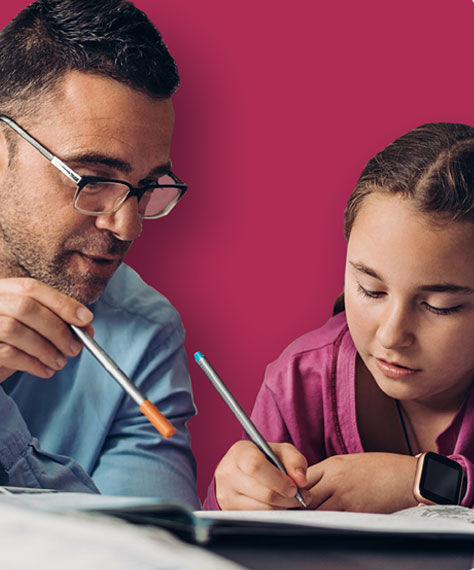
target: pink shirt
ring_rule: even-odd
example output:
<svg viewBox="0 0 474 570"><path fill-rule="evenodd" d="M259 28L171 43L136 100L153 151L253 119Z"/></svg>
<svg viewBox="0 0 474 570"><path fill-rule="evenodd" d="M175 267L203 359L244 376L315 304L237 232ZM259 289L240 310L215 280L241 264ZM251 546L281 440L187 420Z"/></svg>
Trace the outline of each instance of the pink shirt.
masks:
<svg viewBox="0 0 474 570"><path fill-rule="evenodd" d="M251 418L268 442L291 442L306 458L310 466L332 455L359 453L364 452L357 426L355 392L355 369L357 352L349 332L344 312L330 319L324 326L301 337L288 346L279 358L268 366L263 383L257 397ZM467 488L462 505L472 507L474 502L473 476L474 478L474 390L471 390L450 425L436 439L439 453L459 462L463 466L467 479ZM215 484L211 482L204 509L219 509L215 494Z"/></svg>

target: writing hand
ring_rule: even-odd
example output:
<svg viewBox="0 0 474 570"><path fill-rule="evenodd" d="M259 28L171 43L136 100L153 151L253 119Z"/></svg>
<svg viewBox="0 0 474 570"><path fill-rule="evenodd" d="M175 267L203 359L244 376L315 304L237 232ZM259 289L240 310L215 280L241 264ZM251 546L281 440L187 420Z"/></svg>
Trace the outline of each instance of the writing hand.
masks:
<svg viewBox="0 0 474 570"><path fill-rule="evenodd" d="M298 487L304 487L307 482L306 477L307 461L295 447L289 444L273 443L269 444L287 470L288 476L283 473L269 461L266 457L251 441L239 441L231 447L219 464L215 472L216 490L216 496L221 508L228 510L258 510L298 508L300 504L295 497ZM303 491L303 499L311 500L311 494L307 491Z"/></svg>
<svg viewBox="0 0 474 570"><path fill-rule="evenodd" d="M388 453L361 453L332 456L308 468L306 489L310 490L312 497L309 506L314 509L345 511L388 513L418 505L412 492L417 462L416 458L411 456Z"/></svg>
<svg viewBox="0 0 474 570"><path fill-rule="evenodd" d="M17 370L25 371L36 376L47 378L52 376L56 370L63 368L67 361L65 356L75 356L80 352L82 345L69 327L67 323L85 327L91 334L93 330L91 324L93 315L84 305L51 287L31 278L9 278L0 280L0 383Z"/></svg>

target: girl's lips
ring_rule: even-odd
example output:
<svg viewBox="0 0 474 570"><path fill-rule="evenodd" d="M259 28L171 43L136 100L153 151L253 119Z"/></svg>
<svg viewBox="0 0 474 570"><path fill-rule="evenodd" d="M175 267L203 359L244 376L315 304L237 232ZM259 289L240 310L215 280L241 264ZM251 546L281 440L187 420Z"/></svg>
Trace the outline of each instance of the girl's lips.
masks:
<svg viewBox="0 0 474 570"><path fill-rule="evenodd" d="M390 363L382 359L375 358L376 364L383 374L391 378L402 378L415 373L420 372L420 370L408 368L394 363Z"/></svg>

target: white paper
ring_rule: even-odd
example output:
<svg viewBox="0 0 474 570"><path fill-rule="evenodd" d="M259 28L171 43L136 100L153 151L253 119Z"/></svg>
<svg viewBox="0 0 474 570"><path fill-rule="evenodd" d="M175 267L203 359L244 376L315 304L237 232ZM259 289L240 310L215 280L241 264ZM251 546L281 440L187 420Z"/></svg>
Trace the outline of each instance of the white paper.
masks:
<svg viewBox="0 0 474 570"><path fill-rule="evenodd" d="M416 507L416 515L410 510L393 514L379 514L346 512L293 510L287 511L196 511L195 515L200 518L220 520L248 521L266 523L293 524L316 528L351 531L364 531L378 533L411 533L415 534L432 533L461 534L474 535L474 524L463 517L449 517L447 507L442 507L435 516L433 507ZM456 507L460 513L464 509L471 514L471 510L463 507Z"/></svg>
<svg viewBox="0 0 474 570"><path fill-rule="evenodd" d="M0 504L0 534L1 538L0 559L0 569L5 570L81 570L89 568L98 568L105 570L234 570L241 567L199 548L188 545L176 539L169 533L160 529L137 527L112 518L82 514L72 515L47 513L2 502Z"/></svg>
<svg viewBox="0 0 474 570"><path fill-rule="evenodd" d="M10 487L0 487L0 503L15 504L21 504L53 512L58 512L71 510L73 511L111 509L124 509L132 507L150 507L168 503L154 498L141 497L119 496L103 495L92 493L61 492L31 489L24 489L20 491L20 487L14 492L9 491Z"/></svg>

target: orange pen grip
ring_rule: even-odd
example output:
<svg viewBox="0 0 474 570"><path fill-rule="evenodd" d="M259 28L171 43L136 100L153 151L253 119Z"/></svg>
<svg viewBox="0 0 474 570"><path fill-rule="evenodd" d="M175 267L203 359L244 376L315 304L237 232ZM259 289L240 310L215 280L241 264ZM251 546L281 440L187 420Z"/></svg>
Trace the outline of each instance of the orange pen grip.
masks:
<svg viewBox="0 0 474 570"><path fill-rule="evenodd" d="M145 400L139 408L142 413L146 416L151 423L157 430L160 434L167 438L171 437L177 431L173 426L151 401Z"/></svg>

